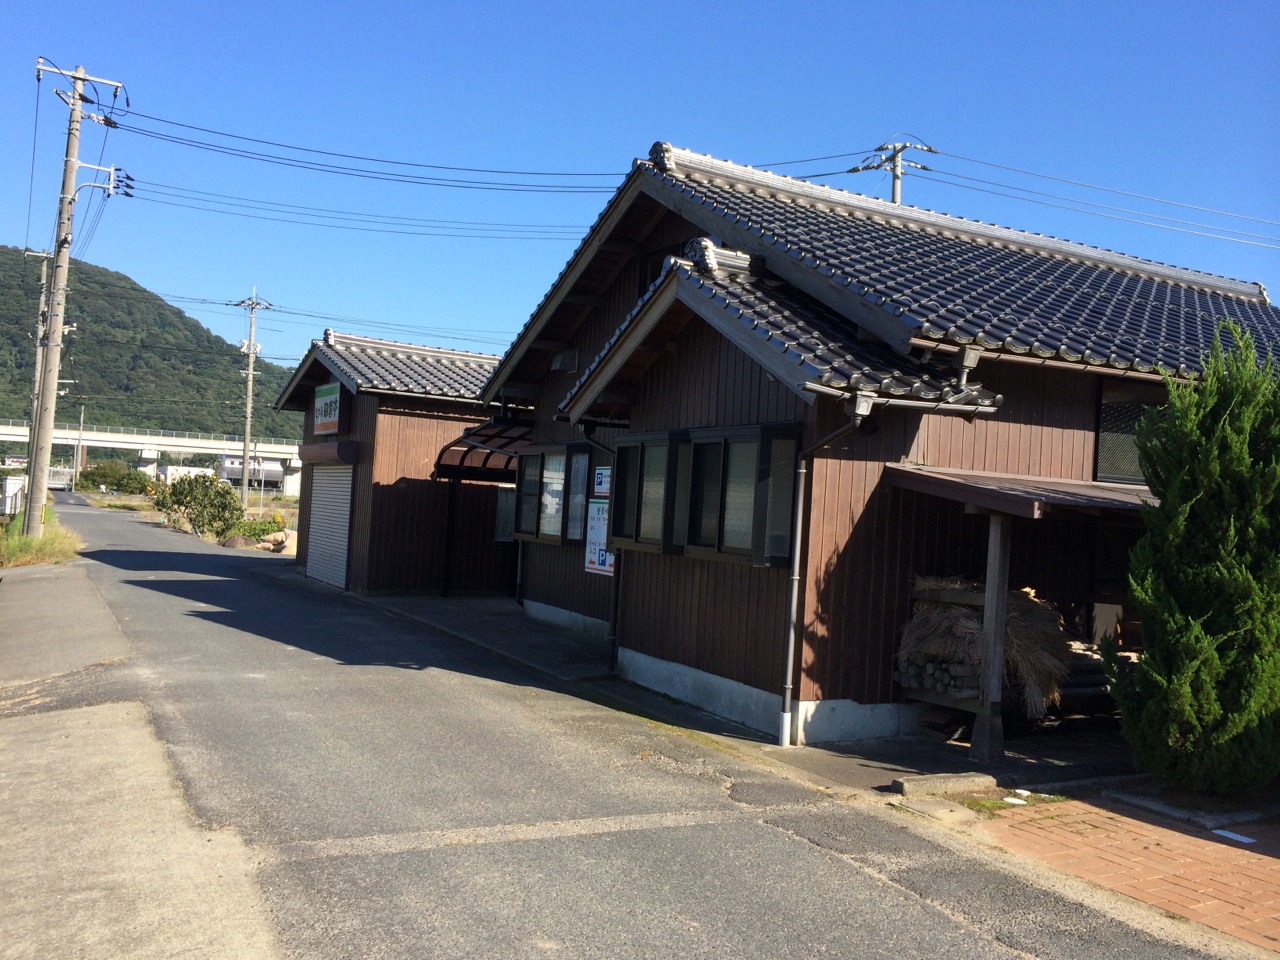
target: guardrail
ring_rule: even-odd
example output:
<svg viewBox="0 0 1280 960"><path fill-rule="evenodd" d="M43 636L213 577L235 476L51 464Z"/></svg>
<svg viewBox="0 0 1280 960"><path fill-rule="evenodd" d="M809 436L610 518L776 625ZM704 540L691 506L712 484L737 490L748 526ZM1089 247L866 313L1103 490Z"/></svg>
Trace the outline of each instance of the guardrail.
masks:
<svg viewBox="0 0 1280 960"><path fill-rule="evenodd" d="M183 439L211 440L223 442L243 442L243 435L210 434L190 432L155 430L107 426L99 426L86 424L82 427L85 432L145 436L165 437ZM251 442L281 445L299 445L301 441L282 438L257 437L251 438ZM0 425L21 427L29 431L31 425L27 420L0 419ZM54 425L54 429L73 432L78 432L82 429L78 423L63 423Z"/></svg>

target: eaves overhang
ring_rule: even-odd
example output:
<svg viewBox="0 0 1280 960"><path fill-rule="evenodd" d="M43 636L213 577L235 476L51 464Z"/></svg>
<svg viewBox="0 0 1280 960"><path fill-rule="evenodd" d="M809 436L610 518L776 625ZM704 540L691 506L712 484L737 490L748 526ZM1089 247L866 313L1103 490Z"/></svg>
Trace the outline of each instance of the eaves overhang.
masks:
<svg viewBox="0 0 1280 960"><path fill-rule="evenodd" d="M302 396L303 385L314 382L313 369L318 366L324 369L349 392L354 393L360 388L358 382L349 370L344 370L326 351L323 341L314 341L311 349L299 364L290 380L280 393L274 405L275 409L301 411L307 409L311 401L310 395Z"/></svg>
<svg viewBox="0 0 1280 960"><path fill-rule="evenodd" d="M520 333L496 366L481 392L479 399L485 403L494 402L500 397L503 385L529 353L551 317L565 300L622 219L639 193L639 186L644 178L636 166L629 174L597 219Z"/></svg>

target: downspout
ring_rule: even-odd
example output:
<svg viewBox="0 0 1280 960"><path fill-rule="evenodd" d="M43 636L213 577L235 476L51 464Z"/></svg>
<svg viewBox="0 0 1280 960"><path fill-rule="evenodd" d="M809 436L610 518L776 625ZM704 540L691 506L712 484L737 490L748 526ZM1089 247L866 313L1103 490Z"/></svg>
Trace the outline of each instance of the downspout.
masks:
<svg viewBox="0 0 1280 960"><path fill-rule="evenodd" d="M859 397L845 409L852 415L850 420L799 453L796 477L795 519L791 545L792 557L783 691L778 744L783 747L792 745L792 709L796 651L799 631L801 570L803 548L806 544L807 514L806 488L809 462L818 451L855 430L861 425L871 406L869 397ZM848 399L850 395L824 388L813 391L820 393L836 393Z"/></svg>
<svg viewBox="0 0 1280 960"><path fill-rule="evenodd" d="M856 394L814 383L803 383L801 388L817 394L835 397L847 401L846 410L851 417L850 421L802 451L798 456L795 522L792 537L792 562L782 703L778 744L782 746L792 746L792 709L796 650L800 625L799 599L801 578L801 553L807 542L806 487L809 463L818 451L858 428L875 407L902 407L928 412L944 412L970 414L990 414L997 411L995 406L961 404L875 397L868 394Z"/></svg>

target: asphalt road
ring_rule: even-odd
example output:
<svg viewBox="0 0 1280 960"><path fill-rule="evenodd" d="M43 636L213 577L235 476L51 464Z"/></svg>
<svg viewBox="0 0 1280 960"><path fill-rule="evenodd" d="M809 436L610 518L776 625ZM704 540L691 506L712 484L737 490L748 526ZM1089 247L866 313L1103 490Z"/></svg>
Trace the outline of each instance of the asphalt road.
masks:
<svg viewBox="0 0 1280 960"><path fill-rule="evenodd" d="M68 675L45 678L9 717L119 702L142 704L200 829L240 837L255 894L283 955L309 958L510 957L723 958L1191 958L1230 953L1132 903L1103 901L867 803L843 802L731 756L700 739L600 706L474 647L286 574L293 560L221 550L124 514L81 506L60 494L59 518L85 539L85 571L123 635L124 653Z"/></svg>

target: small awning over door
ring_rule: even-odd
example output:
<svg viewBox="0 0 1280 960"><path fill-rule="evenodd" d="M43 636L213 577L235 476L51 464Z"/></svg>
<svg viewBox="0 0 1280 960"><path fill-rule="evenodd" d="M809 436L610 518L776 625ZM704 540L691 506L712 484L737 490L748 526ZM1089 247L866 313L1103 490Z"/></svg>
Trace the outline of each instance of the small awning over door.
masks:
<svg viewBox="0 0 1280 960"><path fill-rule="evenodd" d="M460 437L440 450L433 474L438 478L515 483L519 451L530 442L531 426L528 422L496 417L485 423L467 429Z"/></svg>

